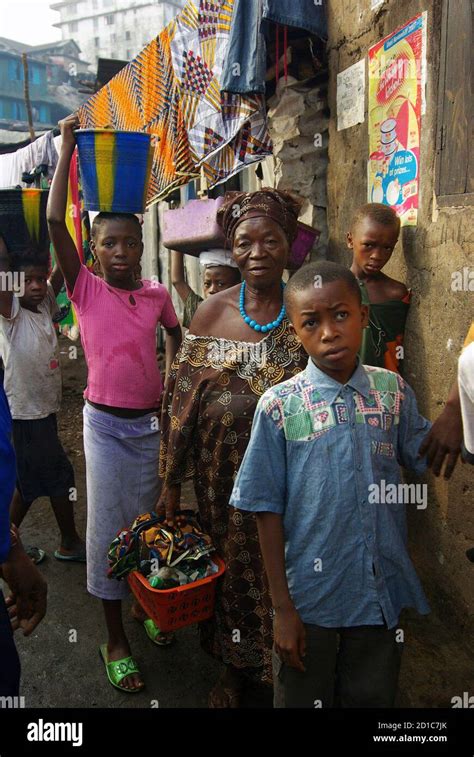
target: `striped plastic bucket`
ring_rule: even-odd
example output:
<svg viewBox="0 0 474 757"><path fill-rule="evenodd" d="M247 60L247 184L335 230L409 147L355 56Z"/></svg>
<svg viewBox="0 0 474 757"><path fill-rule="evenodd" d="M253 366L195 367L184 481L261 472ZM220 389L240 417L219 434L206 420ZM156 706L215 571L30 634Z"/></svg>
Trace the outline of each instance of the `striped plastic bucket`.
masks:
<svg viewBox="0 0 474 757"><path fill-rule="evenodd" d="M11 189L0 190L0 233L4 240L9 254L14 257L29 256L46 257L49 253L49 237L46 218L46 209L49 190L34 188Z"/></svg>
<svg viewBox="0 0 474 757"><path fill-rule="evenodd" d="M145 209L146 199L151 170L153 153L149 134L140 132L116 131L106 129L76 130L79 160L85 209L104 212L143 213Z"/></svg>

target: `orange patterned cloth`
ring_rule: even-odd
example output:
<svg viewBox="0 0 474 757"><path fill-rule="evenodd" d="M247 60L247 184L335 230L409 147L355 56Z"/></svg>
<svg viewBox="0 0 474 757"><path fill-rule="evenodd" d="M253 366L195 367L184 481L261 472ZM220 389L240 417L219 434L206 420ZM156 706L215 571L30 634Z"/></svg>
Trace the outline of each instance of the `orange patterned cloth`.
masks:
<svg viewBox="0 0 474 757"><path fill-rule="evenodd" d="M154 145L154 161L147 200L148 204L163 198L172 190L198 176L202 165L210 187L224 181L250 163L261 160L273 152L267 126L263 95L240 95L220 91L220 78L227 53L234 0L190 0L180 14L144 48L142 52L84 104L78 111L81 128L111 127L115 129L145 131L157 138Z"/></svg>

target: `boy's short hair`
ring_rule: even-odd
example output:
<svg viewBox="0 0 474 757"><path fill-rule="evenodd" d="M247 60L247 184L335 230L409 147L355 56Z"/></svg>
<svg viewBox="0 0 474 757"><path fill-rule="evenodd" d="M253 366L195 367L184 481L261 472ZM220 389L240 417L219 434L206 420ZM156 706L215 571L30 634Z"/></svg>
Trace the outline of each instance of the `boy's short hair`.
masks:
<svg viewBox="0 0 474 757"><path fill-rule="evenodd" d="M9 251L5 239L0 232L0 243L4 246L11 270L14 271L21 271L28 267L44 268L48 274L49 270L49 257L44 254L41 255L36 252L27 249L19 251L19 250L12 254Z"/></svg>
<svg viewBox="0 0 474 757"><path fill-rule="evenodd" d="M294 295L310 287L316 288L325 284L337 281L341 281L345 283L360 303L362 303L361 290L358 282L351 270L340 264L330 261L321 260L305 265L296 272L291 278L285 288L284 293L284 303L288 314L290 313Z"/></svg>
<svg viewBox="0 0 474 757"><path fill-rule="evenodd" d="M135 214L131 213L101 212L94 218L91 228L91 237L95 239L99 228L104 223L108 221L118 221L129 220L136 224L138 230L142 238L142 230L140 222L138 218Z"/></svg>
<svg viewBox="0 0 474 757"><path fill-rule="evenodd" d="M352 232L361 222L361 221L367 218L379 224L386 226L396 226L400 229L400 219L394 209L381 203L367 203L358 208L355 212L352 218L350 228Z"/></svg>
<svg viewBox="0 0 474 757"><path fill-rule="evenodd" d="M30 267L39 268L44 269L47 274L50 268L49 259L43 256L41 257L32 254L28 253L21 255L10 256L10 266L12 271L18 272Z"/></svg>

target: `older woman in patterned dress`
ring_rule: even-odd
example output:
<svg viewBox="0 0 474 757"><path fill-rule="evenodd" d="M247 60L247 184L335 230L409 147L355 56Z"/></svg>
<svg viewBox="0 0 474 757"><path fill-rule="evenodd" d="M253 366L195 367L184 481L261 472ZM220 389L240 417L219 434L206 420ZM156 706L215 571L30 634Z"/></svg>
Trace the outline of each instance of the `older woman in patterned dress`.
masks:
<svg viewBox="0 0 474 757"><path fill-rule="evenodd" d="M205 301L197 310L170 374L163 406L160 472L165 484L161 507L166 503L167 514L170 518L179 504L181 482L193 477L202 523L226 564L226 572L218 590L214 618L201 625L201 643L206 650L223 661L225 667L223 675L210 694L210 707L238 707L246 680L271 683L272 607L261 555L255 518L252 514L230 508L228 504L235 476L248 444L254 412L259 398L270 387L301 371L307 363L307 356L291 329L283 307L281 279L291 244L295 237L300 203L289 194L270 189L253 193L228 193L218 216L242 275L243 282Z"/></svg>

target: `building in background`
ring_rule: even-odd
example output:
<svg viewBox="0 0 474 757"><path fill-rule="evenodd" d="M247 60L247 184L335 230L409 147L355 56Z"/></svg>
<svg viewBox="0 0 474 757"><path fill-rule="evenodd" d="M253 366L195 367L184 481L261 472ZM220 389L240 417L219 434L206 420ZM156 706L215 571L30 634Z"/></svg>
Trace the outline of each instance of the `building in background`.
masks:
<svg viewBox="0 0 474 757"><path fill-rule="evenodd" d="M119 59L129 61L178 14L185 4L186 0L64 0L49 6L60 13L60 20L54 25L61 30L63 39L71 38L77 42L85 59L95 68L99 58Z"/></svg>
<svg viewBox="0 0 474 757"><path fill-rule="evenodd" d="M22 54L27 54L29 81L29 90L34 128L47 129L56 125L58 120L77 108L84 100L77 91L78 74L88 71L88 63L79 59L80 49L72 39L46 45L33 46L0 37L0 129L7 130L26 131L28 127L26 108L24 97L24 74Z"/></svg>
<svg viewBox="0 0 474 757"><path fill-rule="evenodd" d="M89 64L87 61L81 59L81 49L77 43L72 39L69 38L56 42L36 46L30 49L34 55L48 61L48 63L55 67L55 71L61 71L65 73L60 76L61 81L72 80L79 75L83 75L88 72ZM53 70L51 75L55 76Z"/></svg>

